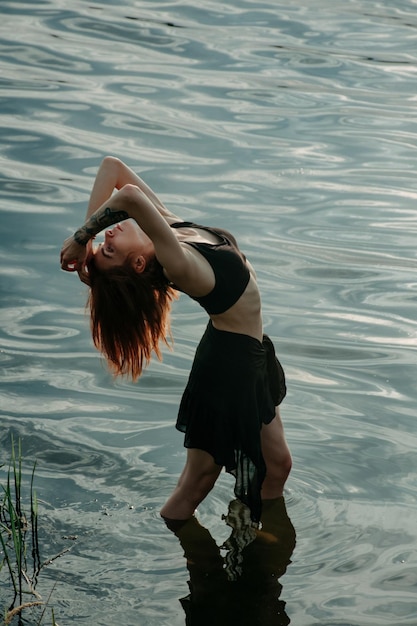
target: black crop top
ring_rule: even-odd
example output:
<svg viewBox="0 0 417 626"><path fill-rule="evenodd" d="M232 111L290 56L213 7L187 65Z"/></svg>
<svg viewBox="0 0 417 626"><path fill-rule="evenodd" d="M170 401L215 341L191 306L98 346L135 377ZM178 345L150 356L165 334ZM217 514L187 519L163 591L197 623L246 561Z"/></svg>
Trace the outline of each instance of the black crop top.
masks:
<svg viewBox="0 0 417 626"><path fill-rule="evenodd" d="M250 273L246 263L246 258L241 252L233 235L226 230L203 226L190 222L178 222L171 224L171 228L191 227L201 229L213 234L222 240L218 243L194 242L190 241L184 242L197 250L208 262L213 270L215 278L215 286L209 294L199 297L190 296L204 308L208 314L221 314L233 306L244 292L250 280Z"/></svg>

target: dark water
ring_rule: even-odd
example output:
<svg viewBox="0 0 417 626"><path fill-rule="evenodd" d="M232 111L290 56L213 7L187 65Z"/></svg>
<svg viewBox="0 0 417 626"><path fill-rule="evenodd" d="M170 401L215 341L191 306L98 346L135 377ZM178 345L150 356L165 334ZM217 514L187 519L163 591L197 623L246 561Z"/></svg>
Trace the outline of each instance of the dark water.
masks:
<svg viewBox="0 0 417 626"><path fill-rule="evenodd" d="M52 600L58 624L102 625L183 626L187 615L179 599L187 596L190 575L197 585L212 556L218 567L218 549L231 532L223 520L233 491L230 478L223 474L198 516L212 538L202 532L193 572L187 569L183 553L188 550L160 521L158 511L172 489L185 459L181 435L174 430L176 411L196 345L206 321L198 305L181 297L173 313L174 350L153 364L138 384L112 380L91 344L85 310L85 286L58 268L60 242L81 224L95 170L105 154L116 154L137 170L179 216L232 229L257 271L264 300L264 320L287 372L289 392L282 411L295 463L285 496L290 522L285 517L266 561L261 538L248 554L249 583L236 592L228 584L209 586L211 607L215 601L224 620L238 615L239 597L260 609L252 624L310 626L417 626L416 425L416 374L417 222L416 143L417 1L378 2L371 0L294 2L250 1L157 2L1 1L0 9L1 353L1 463L10 457L10 434L22 437L25 477L37 458L36 487L40 503L41 546L44 559L70 546L71 550L44 570L37 588L45 598L55 583ZM277 605L261 600L254 580L265 581L271 572L281 577ZM293 556L291 522L298 534ZM0 597L8 596L8 588L0 581ZM204 614L192 622L204 626Z"/></svg>

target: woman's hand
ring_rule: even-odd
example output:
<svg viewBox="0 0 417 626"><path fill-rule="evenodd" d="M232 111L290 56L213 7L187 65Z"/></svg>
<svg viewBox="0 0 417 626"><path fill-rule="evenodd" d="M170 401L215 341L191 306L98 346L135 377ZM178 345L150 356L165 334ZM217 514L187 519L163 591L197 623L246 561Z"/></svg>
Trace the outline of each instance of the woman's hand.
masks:
<svg viewBox="0 0 417 626"><path fill-rule="evenodd" d="M86 246L86 257L81 269L77 269L78 276L81 282L91 287L90 277L88 271L87 264L90 259L93 255L93 240L89 240Z"/></svg>
<svg viewBox="0 0 417 626"><path fill-rule="evenodd" d="M62 248L60 257L61 265L61 269L72 272L77 271L82 271L88 254L88 249L92 247L80 244L75 241L73 235L64 241Z"/></svg>

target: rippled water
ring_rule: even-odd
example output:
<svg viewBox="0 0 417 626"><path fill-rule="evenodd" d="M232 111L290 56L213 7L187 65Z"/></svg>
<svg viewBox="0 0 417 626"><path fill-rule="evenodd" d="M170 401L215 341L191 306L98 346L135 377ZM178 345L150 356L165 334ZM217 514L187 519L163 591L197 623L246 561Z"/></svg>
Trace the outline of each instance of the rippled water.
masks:
<svg viewBox="0 0 417 626"><path fill-rule="evenodd" d="M181 435L174 430L176 409L205 319L198 305L181 297L172 316L176 350L153 364L137 385L112 380L91 344L84 307L85 289L75 278L58 270L60 244L82 221L90 187L100 159L107 153L118 155L138 171L179 215L232 229L257 270L263 294L266 330L274 339L287 373L289 392L282 410L295 465L286 492L287 509L298 536L290 567L280 580L286 615L294 626L417 626L417 578L415 374L417 273L416 94L417 0L320 0L307 3L239 0L190 2L141 1L111 2L2 0L0 9L1 249L1 460L10 458L10 433L22 437L27 480L36 457L42 555L46 558L70 546L71 550L44 570L38 589L45 597L56 582L51 601L59 624L185 625L185 613L179 600L187 595L189 575L180 542L160 522L158 511L174 485L184 460ZM220 546L229 533L223 519L232 491L231 479L224 475L199 511L199 518ZM258 624L275 626L289 622L263 615ZM221 602L233 603L227 586ZM283 569L292 550L282 551ZM204 625L202 616L191 623Z"/></svg>

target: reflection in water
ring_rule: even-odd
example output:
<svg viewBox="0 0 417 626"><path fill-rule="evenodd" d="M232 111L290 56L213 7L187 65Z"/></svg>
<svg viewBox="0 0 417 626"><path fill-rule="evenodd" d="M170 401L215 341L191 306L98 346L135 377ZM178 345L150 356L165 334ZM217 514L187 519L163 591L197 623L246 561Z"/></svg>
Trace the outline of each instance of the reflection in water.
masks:
<svg viewBox="0 0 417 626"><path fill-rule="evenodd" d="M285 610L285 602L279 598L283 587L277 580L285 573L295 546L296 536L294 528L287 514L284 499L278 499L265 502L261 521L262 525L260 531L252 527L245 508L237 500L230 502L228 515L224 519L232 529L232 533L223 546L219 547L210 534L194 517L184 523L168 524L178 538L184 551L190 577L189 584L190 594L180 600L186 615L186 626L229 626L233 623L250 626L288 626L290 620ZM227 549L225 557L220 553Z"/></svg>

